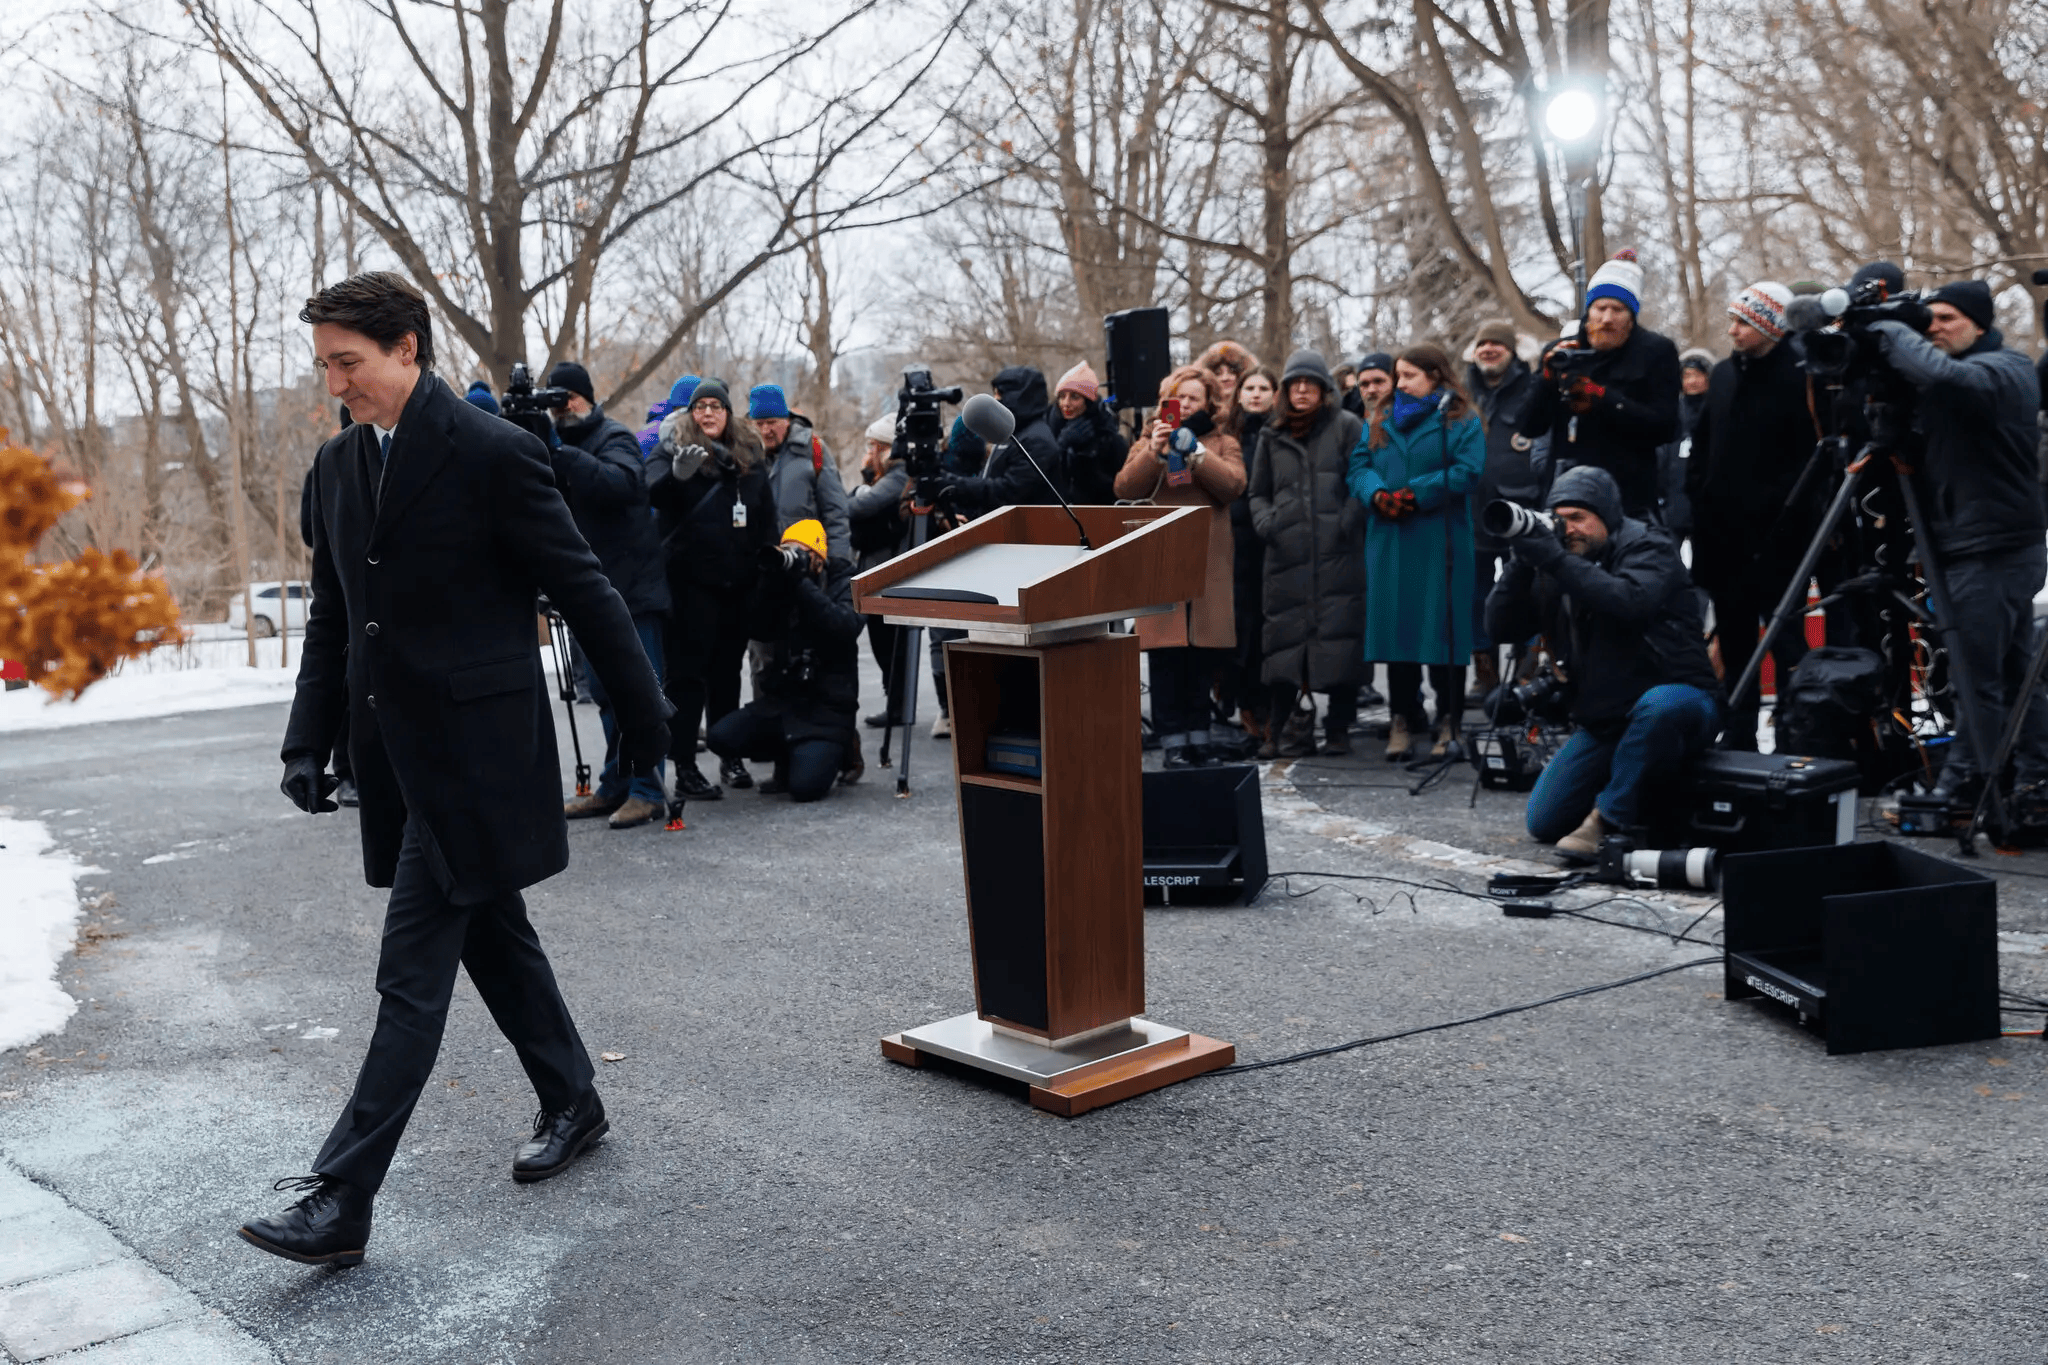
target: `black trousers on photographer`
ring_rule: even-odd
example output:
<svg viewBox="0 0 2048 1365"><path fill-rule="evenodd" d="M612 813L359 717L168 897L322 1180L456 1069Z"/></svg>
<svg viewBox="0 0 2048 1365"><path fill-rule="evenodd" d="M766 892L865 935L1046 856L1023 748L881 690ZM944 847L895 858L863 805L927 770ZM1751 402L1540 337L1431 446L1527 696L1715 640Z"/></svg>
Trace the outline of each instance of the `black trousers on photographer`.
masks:
<svg viewBox="0 0 2048 1365"><path fill-rule="evenodd" d="M1991 554L1956 557L1943 566L1948 600L1940 604L1953 627L1944 643L1958 657L1975 701L1974 712L1988 732L1980 738L1987 756L1998 744L2023 681L2035 642L2033 599L2048 577L2048 547L2035 544ZM2038 695L2030 709L2014 755L2015 784L2022 786L2048 780L2048 708ZM1956 706L1956 739L1950 746L1941 783L1948 787L1979 773L1975 755L1978 739L1968 732L1968 712Z"/></svg>

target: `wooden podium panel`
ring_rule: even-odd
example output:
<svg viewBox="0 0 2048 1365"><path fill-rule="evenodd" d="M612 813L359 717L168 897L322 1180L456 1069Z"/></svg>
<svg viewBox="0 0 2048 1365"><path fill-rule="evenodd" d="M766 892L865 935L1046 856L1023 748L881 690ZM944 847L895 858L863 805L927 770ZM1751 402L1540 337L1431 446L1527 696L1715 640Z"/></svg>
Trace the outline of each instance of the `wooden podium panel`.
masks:
<svg viewBox="0 0 2048 1365"><path fill-rule="evenodd" d="M978 1012L991 1023L1048 1040L1065 1039L1143 1013L1142 808L1137 639L1104 635L1039 648L950 642L947 663ZM991 730L1029 725L1040 738L1043 776L1037 780L988 772L982 759Z"/></svg>

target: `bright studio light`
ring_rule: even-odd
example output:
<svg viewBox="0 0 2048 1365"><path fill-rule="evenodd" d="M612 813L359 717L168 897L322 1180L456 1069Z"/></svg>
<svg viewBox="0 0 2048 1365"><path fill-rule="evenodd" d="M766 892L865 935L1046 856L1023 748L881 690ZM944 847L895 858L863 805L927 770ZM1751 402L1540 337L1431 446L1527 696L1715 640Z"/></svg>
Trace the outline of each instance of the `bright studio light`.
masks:
<svg viewBox="0 0 2048 1365"><path fill-rule="evenodd" d="M1600 116L1599 104L1592 94L1582 89L1568 88L1553 96L1546 106L1544 116L1546 128L1552 137L1561 143L1570 144L1582 141L1594 131Z"/></svg>

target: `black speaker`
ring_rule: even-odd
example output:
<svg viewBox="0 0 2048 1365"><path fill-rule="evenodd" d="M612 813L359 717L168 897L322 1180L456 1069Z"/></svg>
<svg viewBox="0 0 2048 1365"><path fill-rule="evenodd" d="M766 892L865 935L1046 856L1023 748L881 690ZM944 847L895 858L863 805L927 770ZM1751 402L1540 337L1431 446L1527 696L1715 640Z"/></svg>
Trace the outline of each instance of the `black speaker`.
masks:
<svg viewBox="0 0 2048 1365"><path fill-rule="evenodd" d="M1116 408L1148 408L1155 405L1160 386L1174 368L1170 356L1170 332L1167 308L1152 307L1115 312L1104 317L1107 369L1108 401Z"/></svg>
<svg viewBox="0 0 2048 1365"><path fill-rule="evenodd" d="M1143 880L1146 903L1251 903L1266 884L1268 869L1258 768L1247 764L1214 767L1152 771L1143 775Z"/></svg>
<svg viewBox="0 0 2048 1365"><path fill-rule="evenodd" d="M1727 1000L1763 997L1795 1011L1799 1022L1823 1036L1829 1054L1948 1044L2000 1037L1997 959L1997 883L1991 877L1895 843L1856 843L1727 856L1722 863Z"/></svg>

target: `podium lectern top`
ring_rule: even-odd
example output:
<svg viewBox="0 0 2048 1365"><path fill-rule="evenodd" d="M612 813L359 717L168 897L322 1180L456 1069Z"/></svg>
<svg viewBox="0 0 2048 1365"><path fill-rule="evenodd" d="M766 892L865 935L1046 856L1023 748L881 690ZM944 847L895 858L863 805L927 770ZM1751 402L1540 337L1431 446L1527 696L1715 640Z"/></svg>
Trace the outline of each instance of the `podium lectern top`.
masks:
<svg viewBox="0 0 2048 1365"><path fill-rule="evenodd" d="M1154 612L1202 593L1207 553L1209 507L1082 506L1074 509L1097 548L1087 552L1077 544L1073 524L1059 506L1012 506L999 509L855 578L855 610L910 624L953 626L974 631L1037 637L1065 628Z"/></svg>

